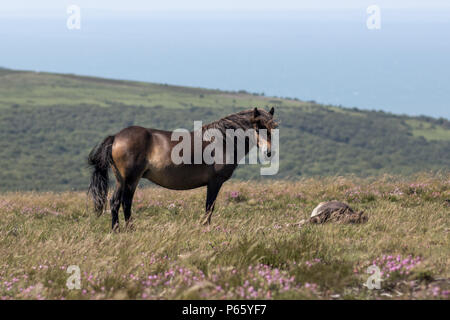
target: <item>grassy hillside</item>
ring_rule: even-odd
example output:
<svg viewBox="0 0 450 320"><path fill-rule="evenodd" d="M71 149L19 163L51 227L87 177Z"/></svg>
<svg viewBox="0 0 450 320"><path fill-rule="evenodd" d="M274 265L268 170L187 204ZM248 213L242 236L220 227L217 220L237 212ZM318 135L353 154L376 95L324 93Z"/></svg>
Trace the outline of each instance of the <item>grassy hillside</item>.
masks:
<svg viewBox="0 0 450 320"><path fill-rule="evenodd" d="M359 176L377 175L384 173L409 174L426 170L448 170L450 166L450 124L448 120L423 117L411 117L327 106L291 99L276 98L242 92L226 92L204 89L56 74L15 71L0 68L0 168L0 191L15 190L57 190L86 189L89 173L86 167L86 157L92 147L107 135L115 133L124 127L132 125L169 129L182 127L192 129L193 120L212 121L234 112L253 107L276 106L276 114L280 120L280 173L272 178L296 178L304 176L355 174ZM258 167L246 165L238 169L234 177L243 179L259 178Z"/></svg>
<svg viewBox="0 0 450 320"><path fill-rule="evenodd" d="M450 299L449 258L450 179L448 175L420 176L407 179L389 176L368 180L342 178L307 179L296 182L247 183L227 182L218 199L210 227L200 225L205 196L204 190L175 191L159 188L146 188L137 190L133 211L134 231L125 231L121 213L122 233L110 233L110 215L106 214L97 219L92 213L92 205L85 207L85 192L44 193L28 192L3 194L0 200L0 299L170 299L177 298L224 299ZM346 201L356 210L364 210L370 220L362 225L328 223L321 225L304 225L299 229L297 223L308 216L319 202L334 199ZM381 269L380 290L370 290L364 286L368 279L367 267L374 264ZM80 267L81 290L69 290L66 286L69 265Z"/></svg>

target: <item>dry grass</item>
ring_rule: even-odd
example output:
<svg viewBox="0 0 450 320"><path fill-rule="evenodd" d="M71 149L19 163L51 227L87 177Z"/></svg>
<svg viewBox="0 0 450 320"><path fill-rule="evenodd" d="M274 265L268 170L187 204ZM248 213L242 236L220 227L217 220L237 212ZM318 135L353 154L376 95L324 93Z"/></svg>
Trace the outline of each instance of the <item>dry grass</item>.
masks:
<svg viewBox="0 0 450 320"><path fill-rule="evenodd" d="M134 229L111 234L109 214L96 218L83 193L7 193L0 196L0 297L4 299L182 299L186 298L215 299L241 298L272 299L375 299L412 299L416 298L449 299L449 244L450 175L423 175L412 178L386 177L368 180L342 177L304 180L297 182L228 182L220 193L210 227L200 226L206 190L174 191L158 188L138 189L133 207ZM345 201L356 210L365 210L370 220L362 225L328 224L296 226L297 222L306 218L319 202L334 199ZM381 290L369 290L363 285L368 278L367 267L375 262L383 272ZM81 290L70 290L65 286L69 275L66 270L69 265L79 265L81 272Z"/></svg>

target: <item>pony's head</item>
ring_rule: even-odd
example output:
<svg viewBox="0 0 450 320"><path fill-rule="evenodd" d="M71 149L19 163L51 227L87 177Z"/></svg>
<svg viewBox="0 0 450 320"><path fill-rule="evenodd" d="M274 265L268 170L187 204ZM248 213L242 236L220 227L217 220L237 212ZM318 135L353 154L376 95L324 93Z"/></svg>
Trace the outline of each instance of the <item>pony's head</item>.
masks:
<svg viewBox="0 0 450 320"><path fill-rule="evenodd" d="M253 127L255 130L255 138L257 142L257 147L263 150L264 153L270 158L272 153L271 144L271 130L277 128L278 124L274 119L274 107L268 112L262 109L257 109L256 106L253 110L253 114L251 120ZM260 134L260 130L265 130L265 134Z"/></svg>

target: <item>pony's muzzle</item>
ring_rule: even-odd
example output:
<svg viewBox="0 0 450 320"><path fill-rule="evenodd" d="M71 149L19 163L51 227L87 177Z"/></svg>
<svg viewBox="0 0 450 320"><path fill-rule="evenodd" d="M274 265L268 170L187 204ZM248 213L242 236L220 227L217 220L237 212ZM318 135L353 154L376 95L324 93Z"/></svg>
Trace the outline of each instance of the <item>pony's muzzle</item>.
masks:
<svg viewBox="0 0 450 320"><path fill-rule="evenodd" d="M263 154L264 161L270 161L275 154L275 151L273 151L269 149L270 150L267 150L263 151L262 156Z"/></svg>

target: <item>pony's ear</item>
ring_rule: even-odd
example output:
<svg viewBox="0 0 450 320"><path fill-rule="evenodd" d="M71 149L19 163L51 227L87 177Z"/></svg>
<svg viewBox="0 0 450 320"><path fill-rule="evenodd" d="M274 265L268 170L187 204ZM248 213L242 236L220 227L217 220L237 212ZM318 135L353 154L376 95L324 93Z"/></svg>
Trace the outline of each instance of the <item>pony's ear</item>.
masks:
<svg viewBox="0 0 450 320"><path fill-rule="evenodd" d="M255 118L259 116L260 114L259 110L255 107L253 111L253 117Z"/></svg>
<svg viewBox="0 0 450 320"><path fill-rule="evenodd" d="M274 108L273 106L269 112L273 117L274 114Z"/></svg>

